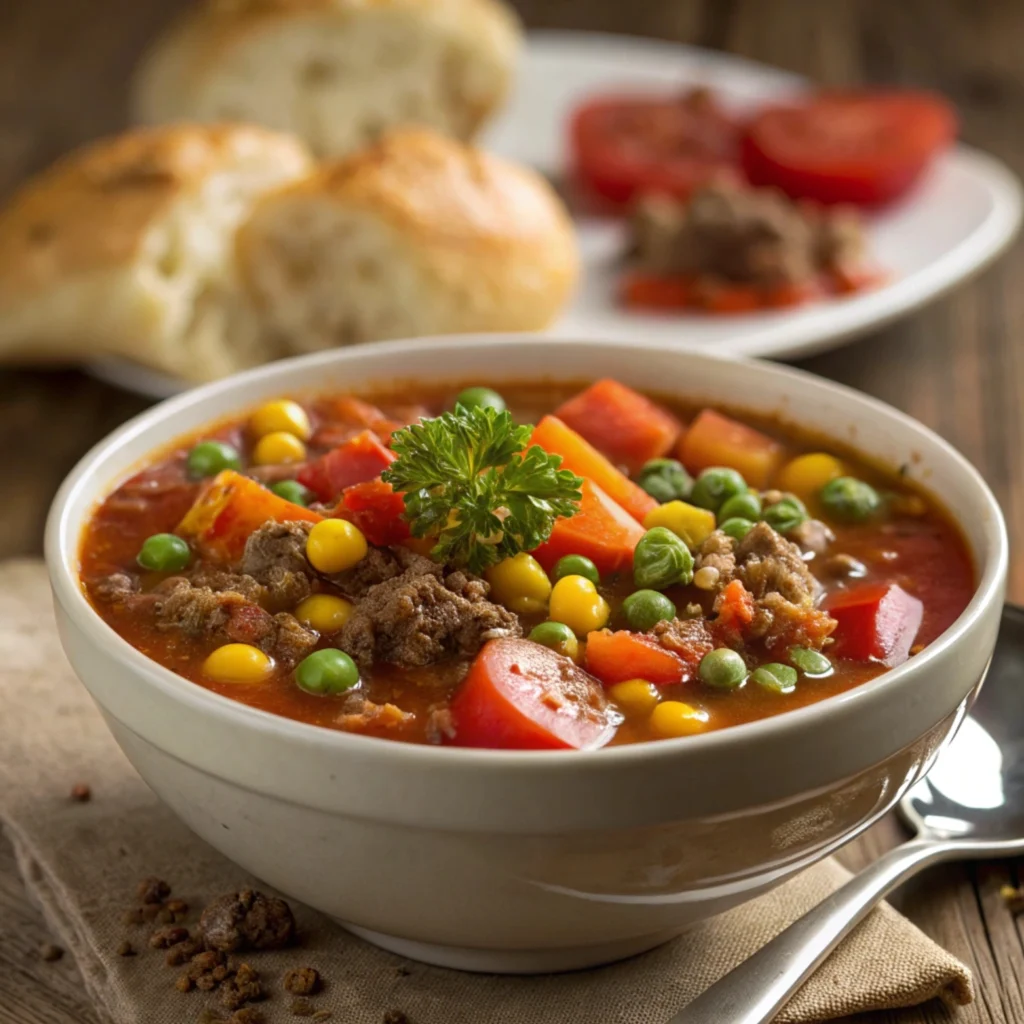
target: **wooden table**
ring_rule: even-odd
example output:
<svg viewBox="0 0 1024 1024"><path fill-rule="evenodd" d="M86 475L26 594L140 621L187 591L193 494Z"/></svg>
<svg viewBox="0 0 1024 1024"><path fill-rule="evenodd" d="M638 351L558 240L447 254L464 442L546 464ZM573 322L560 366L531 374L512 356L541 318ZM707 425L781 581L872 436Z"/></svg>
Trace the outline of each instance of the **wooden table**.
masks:
<svg viewBox="0 0 1024 1024"><path fill-rule="evenodd" d="M724 49L805 74L831 85L882 82L934 87L953 97L962 111L964 140L994 153L1024 175L1024 61L1024 3L1005 0L707 0L519 0L528 24L644 34ZM996 266L935 305L846 349L805 361L803 367L878 396L925 422L961 449L985 475L1004 507L1017 553L1011 568L1010 598L1024 603L1024 416L1024 244L1017 244ZM123 124L124 83L140 48L179 4L170 0L1 0L0 5L0 194L68 148ZM0 371L0 423L4 427L0 557L40 550L46 508L62 476L93 442L147 403L73 372ZM997 889L1017 877L1013 864L939 868L902 892L896 903L924 930L974 968L979 998L955 1020L996 1024L1024 1023L1024 921L1014 921L1003 906ZM70 963L43 964L35 953L46 932L21 890L9 848L0 843L0 1024L94 1024ZM888 818L848 848L842 858L853 868L866 864L901 838L898 824ZM954 1018L940 1006L859 1018L859 1024L933 1024Z"/></svg>

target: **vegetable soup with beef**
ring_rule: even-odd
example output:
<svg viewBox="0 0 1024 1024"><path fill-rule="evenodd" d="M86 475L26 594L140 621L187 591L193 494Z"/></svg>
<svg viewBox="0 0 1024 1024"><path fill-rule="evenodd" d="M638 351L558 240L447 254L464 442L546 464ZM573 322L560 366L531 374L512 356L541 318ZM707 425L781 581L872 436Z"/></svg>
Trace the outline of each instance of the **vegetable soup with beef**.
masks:
<svg viewBox="0 0 1024 1024"><path fill-rule="evenodd" d="M795 709L860 685L917 654L957 618L975 590L972 562L960 533L936 501L862 459L770 421L639 393L611 379L588 385L517 383L500 388L420 386L361 395L336 394L270 401L243 418L220 423L161 452L95 509L82 540L80 579L96 611L129 643L173 672L245 704L315 725L402 741L506 749L582 749L699 734Z"/></svg>

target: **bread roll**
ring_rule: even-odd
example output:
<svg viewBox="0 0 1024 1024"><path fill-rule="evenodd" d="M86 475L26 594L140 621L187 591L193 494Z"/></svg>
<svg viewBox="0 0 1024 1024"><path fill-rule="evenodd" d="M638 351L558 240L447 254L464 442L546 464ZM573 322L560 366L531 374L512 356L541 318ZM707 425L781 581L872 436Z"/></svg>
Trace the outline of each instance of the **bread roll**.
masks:
<svg viewBox="0 0 1024 1024"><path fill-rule="evenodd" d="M348 155L395 125L426 125L460 138L470 138L504 97L510 81L520 36L516 18L500 0L204 0L158 41L140 67L133 87L136 117L145 124L179 120L247 121L299 134L319 157Z"/></svg>
<svg viewBox="0 0 1024 1024"><path fill-rule="evenodd" d="M143 131L100 142L69 155L23 187L0 212L0 356L8 361L79 360L100 355L121 355L188 380L210 379L278 355L241 297L234 258L235 229L261 195L308 172L313 162L300 141L256 127L183 126Z"/></svg>
<svg viewBox="0 0 1024 1024"><path fill-rule="evenodd" d="M263 198L238 236L240 271L261 312L293 351L308 351L372 340L461 332L531 330L547 326L562 309L578 277L578 256L569 216L550 186L539 175L423 129L394 132L372 147Z"/></svg>

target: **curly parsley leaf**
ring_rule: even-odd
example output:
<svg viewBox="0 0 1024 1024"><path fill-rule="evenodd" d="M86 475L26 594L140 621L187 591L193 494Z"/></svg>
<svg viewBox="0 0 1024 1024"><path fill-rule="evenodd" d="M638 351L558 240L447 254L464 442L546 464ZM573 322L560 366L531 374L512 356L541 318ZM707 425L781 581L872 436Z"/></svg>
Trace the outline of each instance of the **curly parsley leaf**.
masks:
<svg viewBox="0 0 1024 1024"><path fill-rule="evenodd" d="M481 407L461 407L393 433L390 445L398 457L382 476L397 491L404 492L405 516L415 537L437 537L432 555L436 560L460 564L477 574L506 557L532 550L549 538L555 520L576 515L581 497L582 478L560 467L563 459L529 443L531 427L515 425L509 412Z"/></svg>

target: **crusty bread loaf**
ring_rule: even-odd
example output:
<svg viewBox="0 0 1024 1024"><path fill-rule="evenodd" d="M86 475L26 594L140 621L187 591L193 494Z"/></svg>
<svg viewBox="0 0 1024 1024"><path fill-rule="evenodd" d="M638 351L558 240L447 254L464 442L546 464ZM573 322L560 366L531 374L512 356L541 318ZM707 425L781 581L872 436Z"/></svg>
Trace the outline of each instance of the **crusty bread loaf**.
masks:
<svg viewBox="0 0 1024 1024"><path fill-rule="evenodd" d="M154 45L138 70L133 91L136 117L145 124L179 120L247 121L298 134L318 156L343 156L376 139L385 130L398 125L425 125L462 139L469 139L507 93L520 37L517 20L500 0L203 0Z"/></svg>
<svg viewBox="0 0 1024 1024"><path fill-rule="evenodd" d="M535 173L421 128L393 132L374 146L347 159L328 164L309 177L265 196L237 236L240 271L262 313L294 351L308 351L372 340L461 332L531 330L547 326L563 308L578 275L578 255L569 216L548 183Z"/></svg>
<svg viewBox="0 0 1024 1024"><path fill-rule="evenodd" d="M67 156L23 187L0 212L0 357L9 360L81 360L100 355L121 355L189 380L210 379L278 355L242 298L235 267L234 246L237 227L260 195L309 171L313 161L300 141L259 128L240 126L181 126L137 132L101 142Z"/></svg>

